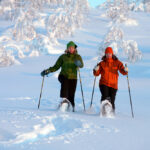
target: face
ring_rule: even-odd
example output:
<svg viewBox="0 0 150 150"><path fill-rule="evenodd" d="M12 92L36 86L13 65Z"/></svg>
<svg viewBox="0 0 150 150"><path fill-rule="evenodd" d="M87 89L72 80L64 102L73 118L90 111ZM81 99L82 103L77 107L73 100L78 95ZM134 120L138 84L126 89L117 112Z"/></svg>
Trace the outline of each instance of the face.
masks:
<svg viewBox="0 0 150 150"><path fill-rule="evenodd" d="M73 54L75 52L75 48L72 46L71 45L68 49L71 54Z"/></svg>
<svg viewBox="0 0 150 150"><path fill-rule="evenodd" d="M108 59L112 58L112 53L107 53L106 56L106 58L110 58Z"/></svg>

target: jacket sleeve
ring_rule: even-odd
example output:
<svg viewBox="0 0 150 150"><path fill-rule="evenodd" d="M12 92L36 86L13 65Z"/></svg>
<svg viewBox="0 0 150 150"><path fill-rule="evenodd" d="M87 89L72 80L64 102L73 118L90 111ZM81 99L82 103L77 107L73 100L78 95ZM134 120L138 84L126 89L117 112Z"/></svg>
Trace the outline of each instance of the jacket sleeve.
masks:
<svg viewBox="0 0 150 150"><path fill-rule="evenodd" d="M99 76L101 73L101 69L102 71L101 67L101 63L97 64L99 65L99 70L95 71L93 68L93 72L94 76Z"/></svg>
<svg viewBox="0 0 150 150"><path fill-rule="evenodd" d="M83 68L84 64L81 56L79 55L78 54L77 61L78 59L81 63L80 69L81 68Z"/></svg>
<svg viewBox="0 0 150 150"><path fill-rule="evenodd" d="M125 68L122 62L118 60L118 68L120 73L124 75L125 75L129 74L125 71Z"/></svg>
<svg viewBox="0 0 150 150"><path fill-rule="evenodd" d="M54 72L58 70L62 65L63 61L62 55L61 55L56 62L54 66L49 68L49 70L48 68L49 72Z"/></svg>

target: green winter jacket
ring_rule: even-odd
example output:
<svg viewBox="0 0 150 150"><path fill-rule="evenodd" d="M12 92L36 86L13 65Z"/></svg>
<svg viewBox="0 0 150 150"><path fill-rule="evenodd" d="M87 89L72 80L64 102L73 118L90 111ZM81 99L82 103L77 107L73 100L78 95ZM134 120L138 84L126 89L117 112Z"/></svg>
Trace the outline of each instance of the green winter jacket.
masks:
<svg viewBox="0 0 150 150"><path fill-rule="evenodd" d="M61 70L60 75L62 75L68 78L69 79L77 79L77 71L78 67L75 65L75 61L79 60L80 61L82 65L79 67L82 68L83 66L83 62L81 56L79 54L75 53L74 54L66 53L67 54L63 54L59 57L54 66L49 68L48 70L49 72L53 72L57 71L61 66Z"/></svg>

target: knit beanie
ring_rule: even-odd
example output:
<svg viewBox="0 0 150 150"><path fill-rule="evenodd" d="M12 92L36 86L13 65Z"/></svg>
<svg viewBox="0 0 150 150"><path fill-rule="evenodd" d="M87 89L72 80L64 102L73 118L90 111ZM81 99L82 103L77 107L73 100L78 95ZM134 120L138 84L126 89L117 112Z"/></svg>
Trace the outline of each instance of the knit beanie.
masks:
<svg viewBox="0 0 150 150"><path fill-rule="evenodd" d="M76 48L78 46L72 41L70 41L67 45L67 49L72 46Z"/></svg>
<svg viewBox="0 0 150 150"><path fill-rule="evenodd" d="M113 54L113 49L111 47L107 47L105 51L105 54L109 53Z"/></svg>

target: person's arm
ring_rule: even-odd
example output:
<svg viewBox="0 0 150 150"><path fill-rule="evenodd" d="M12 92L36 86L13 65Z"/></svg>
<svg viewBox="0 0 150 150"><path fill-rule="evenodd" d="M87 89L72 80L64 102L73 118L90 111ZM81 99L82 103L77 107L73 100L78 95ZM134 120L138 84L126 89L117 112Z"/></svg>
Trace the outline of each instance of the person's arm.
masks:
<svg viewBox="0 0 150 150"><path fill-rule="evenodd" d="M99 76L101 72L101 63L98 64L94 67L93 72L94 76Z"/></svg>
<svg viewBox="0 0 150 150"><path fill-rule="evenodd" d="M62 64L63 59L62 61L62 56L60 56L56 62L54 66L42 71L41 74L41 76L44 76L49 74L49 73L57 71L61 66Z"/></svg>
<svg viewBox="0 0 150 150"><path fill-rule="evenodd" d="M61 55L56 62L54 66L49 68L50 69L46 69L50 72L54 72L58 70L62 65L63 61L63 57L62 59L63 56Z"/></svg>
<svg viewBox="0 0 150 150"><path fill-rule="evenodd" d="M84 64L82 59L80 55L78 55L78 56L74 63L75 63L76 66L80 68L83 68Z"/></svg>
<svg viewBox="0 0 150 150"><path fill-rule="evenodd" d="M120 61L118 61L118 68L120 73L124 75L127 75L128 73L128 72L125 68L122 62Z"/></svg>

